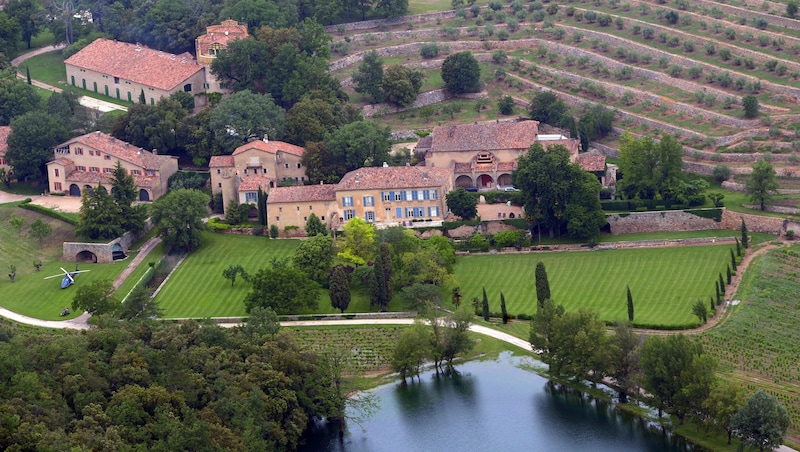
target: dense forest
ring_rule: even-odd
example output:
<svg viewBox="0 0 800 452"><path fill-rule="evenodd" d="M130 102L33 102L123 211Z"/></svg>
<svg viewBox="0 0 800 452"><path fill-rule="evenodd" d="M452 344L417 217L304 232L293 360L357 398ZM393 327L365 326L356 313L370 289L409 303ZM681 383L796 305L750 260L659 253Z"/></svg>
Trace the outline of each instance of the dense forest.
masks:
<svg viewBox="0 0 800 452"><path fill-rule="evenodd" d="M220 450L294 450L309 422L316 417L335 417L344 402L335 390L334 380L340 378L322 357L300 350L288 332L280 331L271 321L252 322L246 327L227 330L208 324L190 322L179 324L145 321L130 323L109 322L103 327L79 333L41 334L0 323L0 435L0 450Z"/></svg>

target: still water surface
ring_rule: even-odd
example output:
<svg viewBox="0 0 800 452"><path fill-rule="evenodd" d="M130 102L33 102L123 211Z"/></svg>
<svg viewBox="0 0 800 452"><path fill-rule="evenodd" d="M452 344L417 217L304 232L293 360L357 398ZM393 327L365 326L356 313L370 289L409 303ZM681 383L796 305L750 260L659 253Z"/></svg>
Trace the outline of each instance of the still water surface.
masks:
<svg viewBox="0 0 800 452"><path fill-rule="evenodd" d="M377 413L363 425L365 431L351 424L350 434L340 441L335 427L317 430L302 451L358 452L407 451L635 451L698 451L683 441L640 419L617 410L611 405L551 383L528 368L541 364L526 357L515 357L505 352L496 360L470 362L459 366L460 376L436 379L431 372L423 375L420 382L403 386L397 383L382 386L374 390L379 399L380 407Z"/></svg>

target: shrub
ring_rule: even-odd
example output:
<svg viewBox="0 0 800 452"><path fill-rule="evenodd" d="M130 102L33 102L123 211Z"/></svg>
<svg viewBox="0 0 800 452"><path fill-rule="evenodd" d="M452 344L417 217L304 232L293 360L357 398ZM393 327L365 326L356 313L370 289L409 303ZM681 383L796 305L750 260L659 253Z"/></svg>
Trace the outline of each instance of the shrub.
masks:
<svg viewBox="0 0 800 452"><path fill-rule="evenodd" d="M420 56L424 58L435 58L439 53L439 47L437 43L425 43L420 48Z"/></svg>
<svg viewBox="0 0 800 452"><path fill-rule="evenodd" d="M683 68L682 66L678 65L671 65L667 71L667 72L671 77L680 78L682 74Z"/></svg>
<svg viewBox="0 0 800 452"><path fill-rule="evenodd" d="M719 56L722 61L728 61L731 57L731 52L728 48L724 48L719 51Z"/></svg>
<svg viewBox="0 0 800 452"><path fill-rule="evenodd" d="M698 79L701 75L703 71L703 67L696 65L692 65L688 70L688 76L692 79Z"/></svg>
<svg viewBox="0 0 800 452"><path fill-rule="evenodd" d="M694 41L690 40L686 40L683 44L683 48L686 53L690 53L694 52L695 48L695 46Z"/></svg>
<svg viewBox="0 0 800 452"><path fill-rule="evenodd" d="M502 30L498 31L497 36L500 41L505 41L509 39L510 35L509 31L505 29L500 29Z"/></svg>

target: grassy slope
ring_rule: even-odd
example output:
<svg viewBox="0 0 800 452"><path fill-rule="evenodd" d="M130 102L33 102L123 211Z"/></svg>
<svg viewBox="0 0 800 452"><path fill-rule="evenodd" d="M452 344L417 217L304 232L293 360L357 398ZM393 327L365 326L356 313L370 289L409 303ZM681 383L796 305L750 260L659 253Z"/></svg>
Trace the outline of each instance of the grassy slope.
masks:
<svg viewBox="0 0 800 452"><path fill-rule="evenodd" d="M60 261L63 241L74 241L75 237L72 226L37 213L16 207L16 203L0 205L0 261L3 277L0 281L0 306L21 314L48 320L58 320L62 309L70 305L77 285L99 279L113 279L121 272L125 264L82 264L80 269L91 269L92 271L78 276L76 285L64 290L60 289L60 278L54 278L44 281L44 277L61 273L60 267L70 270L74 268L74 262ZM29 237L27 232L29 227L36 219L41 219L53 226L53 234L40 245ZM26 219L21 236L8 225L8 220L14 213ZM15 265L17 269L16 282L12 284L6 275L10 265ZM32 264L37 258L45 264L38 274Z"/></svg>
<svg viewBox="0 0 800 452"><path fill-rule="evenodd" d="M796 245L790 249L773 251L755 260L746 273L738 296L743 302L723 324L702 336L705 348L718 358L724 371L731 372L733 378L740 381L750 389L763 388L780 399L790 413L793 427L790 431L791 440L796 444L800 443L800 373L797 363L800 352L800 334L796 320L800 315L800 303L797 296L800 291L800 283L797 270L800 266L800 246Z"/></svg>
<svg viewBox="0 0 800 452"><path fill-rule="evenodd" d="M499 312L499 293L503 290L510 313L534 313L536 304L535 281L535 267L538 261L546 263L553 299L570 311L583 307L596 309L606 321L627 318L625 287L630 284L634 299L636 324L654 324L675 325L694 324L698 321L691 313L691 305L699 298L707 301L714 293L714 283L720 271L724 273L729 257L728 246L705 246L652 249L617 250L506 255L491 255L459 257L456 264L455 275L467 302L474 297L481 297L481 288L486 287L491 312Z"/></svg>

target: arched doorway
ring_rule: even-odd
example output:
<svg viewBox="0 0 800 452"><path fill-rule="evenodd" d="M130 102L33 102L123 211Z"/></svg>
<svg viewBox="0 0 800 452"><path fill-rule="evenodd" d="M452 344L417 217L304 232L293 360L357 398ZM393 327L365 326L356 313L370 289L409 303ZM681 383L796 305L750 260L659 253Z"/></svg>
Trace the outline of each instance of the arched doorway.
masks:
<svg viewBox="0 0 800 452"><path fill-rule="evenodd" d="M72 196L81 196L81 191L77 184L71 184L69 188L69 195Z"/></svg>
<svg viewBox="0 0 800 452"><path fill-rule="evenodd" d="M456 178L455 182L455 186L458 188L465 188L474 186L473 182L471 177L466 175L461 175Z"/></svg>
<svg viewBox="0 0 800 452"><path fill-rule="evenodd" d="M90 185L84 185L83 190L84 188L84 192L88 193L89 195L93 195L94 193L94 188Z"/></svg>
<svg viewBox="0 0 800 452"><path fill-rule="evenodd" d="M139 201L150 201L150 197L149 192L145 189L140 189L139 194Z"/></svg>
<svg viewBox="0 0 800 452"><path fill-rule="evenodd" d="M78 253L77 252L76 258L76 262L82 262L97 263L97 258L96 254L92 253L91 251L85 250Z"/></svg>
<svg viewBox="0 0 800 452"><path fill-rule="evenodd" d="M506 173L507 174L503 174L498 177L498 185L501 186L512 186L512 180L511 175Z"/></svg>
<svg viewBox="0 0 800 452"><path fill-rule="evenodd" d="M492 177L491 176L486 174L483 174L478 177L478 186L481 188L491 187L492 186L494 181Z"/></svg>
<svg viewBox="0 0 800 452"><path fill-rule="evenodd" d="M115 260L119 260L124 259L127 257L124 252L120 244L119 243L115 243L112 247L112 259Z"/></svg>

